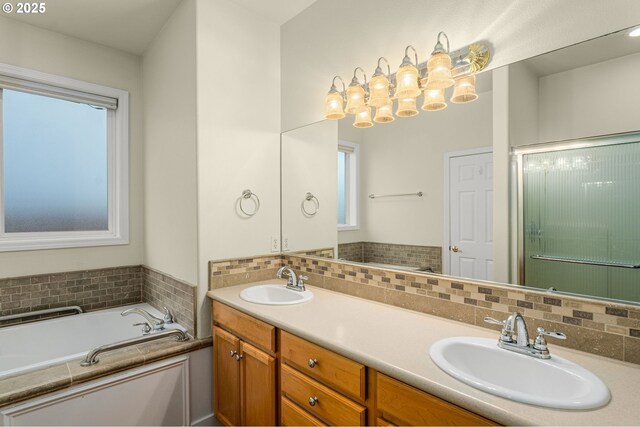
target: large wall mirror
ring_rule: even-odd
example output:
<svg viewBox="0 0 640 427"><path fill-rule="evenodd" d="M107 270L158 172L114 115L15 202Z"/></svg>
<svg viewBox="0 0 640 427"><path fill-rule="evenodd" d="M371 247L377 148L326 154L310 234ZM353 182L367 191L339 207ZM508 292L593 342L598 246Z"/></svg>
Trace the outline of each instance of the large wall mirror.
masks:
<svg viewBox="0 0 640 427"><path fill-rule="evenodd" d="M428 112L363 129L353 127L353 115L339 121L321 121L282 134L282 237L287 250L294 252L333 247L338 260L415 272L435 273L480 280L493 281L639 303L640 299L640 112L640 37L629 37L630 30L624 30L477 75L478 100L464 105L450 104L442 111ZM508 146L496 146L496 125L508 128ZM495 197L498 184L508 189L508 196ZM507 239L495 239L496 233L509 234ZM510 160L496 162L497 155Z"/></svg>

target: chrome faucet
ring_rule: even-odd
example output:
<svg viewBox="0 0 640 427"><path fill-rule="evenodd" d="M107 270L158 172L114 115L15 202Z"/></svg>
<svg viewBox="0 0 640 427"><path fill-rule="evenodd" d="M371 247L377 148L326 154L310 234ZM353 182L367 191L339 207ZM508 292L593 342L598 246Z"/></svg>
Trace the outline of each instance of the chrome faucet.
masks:
<svg viewBox="0 0 640 427"><path fill-rule="evenodd" d="M304 281L308 279L308 277L303 275L297 276L295 272L288 266L283 266L277 271L276 276L277 278L282 279L285 274L288 278L286 288L297 291L302 292L306 290L304 283Z"/></svg>
<svg viewBox="0 0 640 427"><path fill-rule="evenodd" d="M165 324L173 323L173 316L171 312L168 308L164 307L165 314L163 319L158 318L147 311L141 308L136 307L125 310L121 314L122 316L126 316L132 314L137 314L145 318L146 322L141 324L135 324L134 326L143 325L143 333L147 334L152 330L159 331L164 329Z"/></svg>
<svg viewBox="0 0 640 427"><path fill-rule="evenodd" d="M537 327L537 336L533 343L530 342L527 326L522 315L517 312L513 312L506 320L501 321L488 317L483 318L485 322L502 326L501 335L498 341L498 346L504 349L542 359L549 359L550 357L545 336L566 340L567 336L563 333L554 331L547 331L541 327ZM514 333L516 334L514 339Z"/></svg>

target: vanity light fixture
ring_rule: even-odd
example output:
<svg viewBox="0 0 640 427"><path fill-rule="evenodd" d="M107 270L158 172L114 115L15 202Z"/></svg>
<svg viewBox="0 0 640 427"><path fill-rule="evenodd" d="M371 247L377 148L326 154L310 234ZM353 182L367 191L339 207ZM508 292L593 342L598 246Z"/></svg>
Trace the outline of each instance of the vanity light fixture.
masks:
<svg viewBox="0 0 640 427"><path fill-rule="evenodd" d="M486 44L474 43L452 52L449 49L449 40L445 32L439 32L434 50L427 62L419 63L416 49L410 45L405 48L405 55L398 71L392 75L388 60L383 57L378 58L377 66L370 82L367 82L366 74L360 66L355 69L351 83L347 89L341 79L343 91L339 92L334 83L339 76L334 77L331 88L325 99L325 119L342 119L347 114L355 114L354 126L360 128L372 127L373 122L382 124L394 122L393 103L397 99L396 117L410 117L418 114L417 98L424 94L422 110L430 112L446 109L445 90L454 85L451 101L456 104L468 103L478 98L476 91L476 74L486 68L490 60L490 50ZM364 84L357 77L358 69L364 77ZM373 108L375 108L375 118L371 120ZM383 72L383 60L388 70ZM409 55L412 50L415 63ZM443 44L442 39L446 42L446 49ZM346 108L342 108L346 100ZM454 63L451 58L457 58Z"/></svg>
<svg viewBox="0 0 640 427"><path fill-rule="evenodd" d="M444 95L444 89L426 89L424 92L424 99L422 107L422 110L427 111L437 111L445 109L447 106Z"/></svg>
<svg viewBox="0 0 640 427"><path fill-rule="evenodd" d="M400 99L417 98L422 93L419 84L418 61L417 52L413 46L410 45L405 48L405 55L399 69L396 74L396 85L395 98ZM415 66L412 62L408 54L409 49L413 50L415 57Z"/></svg>
<svg viewBox="0 0 640 427"><path fill-rule="evenodd" d="M391 101L390 97L391 79L390 67L388 61L383 56L378 59L377 67L370 81L369 86L370 95L369 104L372 107L381 107L386 105ZM380 63L383 59L387 66L387 74L385 75L382 70Z"/></svg>
<svg viewBox="0 0 640 427"><path fill-rule="evenodd" d="M379 123L388 123L392 122L396 119L393 114L393 101L389 98L386 104L376 108L376 113L374 118L374 122Z"/></svg>
<svg viewBox="0 0 640 427"><path fill-rule="evenodd" d="M475 86L476 86L476 78L474 74L467 74L460 77L455 80L455 84L453 93L451 98L451 102L458 104L467 103L476 100L478 97Z"/></svg>
<svg viewBox="0 0 640 427"><path fill-rule="evenodd" d="M366 92L364 87L357 78L357 71L360 70L364 76L364 85L367 85L367 80L366 75L363 69L357 66L354 70L353 78L346 92L347 96L346 112L350 114L358 114L368 109L367 104Z"/></svg>
<svg viewBox="0 0 640 427"><path fill-rule="evenodd" d="M396 113L397 117L411 117L416 115L419 113L417 109L416 102L417 98L413 97L409 98L404 98L398 99L398 105Z"/></svg>
<svg viewBox="0 0 640 427"><path fill-rule="evenodd" d="M359 128L367 128L373 126L371 118L371 107L365 107L365 109L355 115L355 120L353 126Z"/></svg>
<svg viewBox="0 0 640 427"><path fill-rule="evenodd" d="M427 74L426 89L445 89L452 86L454 83L451 72L452 64L451 56L449 54L449 40L444 32L440 32L438 35L436 44L430 58L427 62ZM440 36L444 36L447 46L446 51L440 40Z"/></svg>
<svg viewBox="0 0 640 427"><path fill-rule="evenodd" d="M346 92L344 82L340 76L335 76L333 79L331 88L326 97L325 102L325 118L333 120L345 118L345 113L343 107L344 101L342 93ZM335 80L338 79L342 82L343 91L341 92L338 91L335 85Z"/></svg>
<svg viewBox="0 0 640 427"><path fill-rule="evenodd" d="M640 27L638 27L634 29L629 33L630 38L631 37L640 37Z"/></svg>

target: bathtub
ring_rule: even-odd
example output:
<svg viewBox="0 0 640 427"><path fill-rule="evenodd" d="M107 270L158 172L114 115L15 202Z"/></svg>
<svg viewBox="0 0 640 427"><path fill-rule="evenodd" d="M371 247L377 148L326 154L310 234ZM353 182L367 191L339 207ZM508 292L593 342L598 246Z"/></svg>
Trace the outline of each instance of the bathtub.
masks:
<svg viewBox="0 0 640 427"><path fill-rule="evenodd" d="M84 357L87 352L99 346L143 335L140 327L132 324L145 321L141 316L134 314L124 317L119 313L128 308L139 307L162 319L163 314L148 304L137 304L126 306L12 326L0 328L0 379L12 375L43 368L70 360ZM178 324L170 324L166 328L186 330Z"/></svg>

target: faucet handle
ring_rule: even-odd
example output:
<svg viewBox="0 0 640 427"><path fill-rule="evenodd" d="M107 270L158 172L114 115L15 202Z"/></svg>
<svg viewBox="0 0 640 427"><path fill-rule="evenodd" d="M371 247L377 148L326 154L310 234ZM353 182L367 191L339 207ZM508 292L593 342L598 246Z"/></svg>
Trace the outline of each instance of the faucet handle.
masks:
<svg viewBox="0 0 640 427"><path fill-rule="evenodd" d="M567 339L567 335L561 332L555 331L547 331L542 327L538 327L537 330L538 337L544 336L548 336L554 338L563 340Z"/></svg>
<svg viewBox="0 0 640 427"><path fill-rule="evenodd" d="M298 278L298 286L304 286L304 281L308 280L308 276L303 275L299 275Z"/></svg>
<svg viewBox="0 0 640 427"><path fill-rule="evenodd" d="M485 317L484 318L484 322L489 324L500 325L504 326L506 322L506 320L503 320L501 321L488 316L487 316Z"/></svg>
<svg viewBox="0 0 640 427"><path fill-rule="evenodd" d="M170 309L165 306L164 309L164 314L163 319L164 323L169 324L174 323L174 317Z"/></svg>
<svg viewBox="0 0 640 427"><path fill-rule="evenodd" d="M133 326L142 326L142 329L143 335L149 334L151 332L152 328L150 324L146 322L142 322L140 323L134 323Z"/></svg>
<svg viewBox="0 0 640 427"><path fill-rule="evenodd" d="M537 336L534 342L533 348L542 352L548 354L547 343L545 336L548 336L553 338L565 340L567 338L566 334L556 331L547 331L542 327L537 327Z"/></svg>

